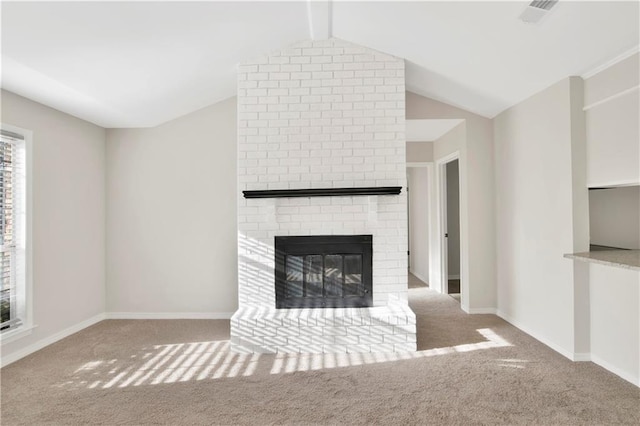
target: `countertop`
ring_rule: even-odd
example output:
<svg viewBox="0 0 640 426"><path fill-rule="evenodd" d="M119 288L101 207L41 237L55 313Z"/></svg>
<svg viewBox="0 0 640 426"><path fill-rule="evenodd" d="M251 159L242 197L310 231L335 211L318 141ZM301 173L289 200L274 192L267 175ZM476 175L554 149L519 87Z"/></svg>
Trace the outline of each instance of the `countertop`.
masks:
<svg viewBox="0 0 640 426"><path fill-rule="evenodd" d="M640 271L640 250L604 250L570 254L565 254L564 257L589 263L597 263L610 266L634 270Z"/></svg>

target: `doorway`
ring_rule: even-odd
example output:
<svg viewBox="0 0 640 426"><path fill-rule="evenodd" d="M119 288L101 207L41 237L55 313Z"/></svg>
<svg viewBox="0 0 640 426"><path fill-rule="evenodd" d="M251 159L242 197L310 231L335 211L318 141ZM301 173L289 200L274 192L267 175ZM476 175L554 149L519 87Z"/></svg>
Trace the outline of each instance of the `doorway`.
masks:
<svg viewBox="0 0 640 426"><path fill-rule="evenodd" d="M407 167L408 241L409 273L414 276L421 282L428 284L430 273L430 239L431 201L433 174L433 163L407 163Z"/></svg>
<svg viewBox="0 0 640 426"><path fill-rule="evenodd" d="M447 293L459 301L460 299L460 217L459 162L457 159L445 164L446 170L446 221L447 225L446 230L447 254Z"/></svg>
<svg viewBox="0 0 640 426"><path fill-rule="evenodd" d="M460 171L458 154L455 153L439 161L440 193L440 200L441 210L440 214L441 244L442 279L444 292L460 302L461 298L461 261L460 226Z"/></svg>

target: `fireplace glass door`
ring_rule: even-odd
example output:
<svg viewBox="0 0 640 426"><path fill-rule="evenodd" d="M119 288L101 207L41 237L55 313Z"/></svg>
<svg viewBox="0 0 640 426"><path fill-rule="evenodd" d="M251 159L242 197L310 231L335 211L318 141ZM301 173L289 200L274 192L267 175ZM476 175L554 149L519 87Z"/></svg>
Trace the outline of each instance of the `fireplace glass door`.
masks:
<svg viewBox="0 0 640 426"><path fill-rule="evenodd" d="M365 307L372 305L372 235L358 235L356 236L320 236L276 237L275 241L276 255L276 307L280 308Z"/></svg>

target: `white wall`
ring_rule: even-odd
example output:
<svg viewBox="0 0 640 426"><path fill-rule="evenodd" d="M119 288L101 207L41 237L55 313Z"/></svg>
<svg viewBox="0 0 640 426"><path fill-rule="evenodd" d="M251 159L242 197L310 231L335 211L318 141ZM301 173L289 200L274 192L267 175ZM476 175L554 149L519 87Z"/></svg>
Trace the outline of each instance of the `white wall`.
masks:
<svg viewBox="0 0 640 426"><path fill-rule="evenodd" d="M496 307L495 233L494 190L493 126L491 120L440 102L407 91L406 98L406 119L444 118L465 119L465 123L459 125L441 139L451 137L464 135L464 145L461 149L460 166L460 191L465 200L461 200L461 243L463 250L461 261L461 277L468 273L468 278L461 283L463 293L461 303L462 307L470 312L490 311ZM440 144L436 141L434 147L434 161L442 157L445 144ZM464 247L469 247L465 256Z"/></svg>
<svg viewBox="0 0 640 426"><path fill-rule="evenodd" d="M640 271L631 270L596 264L590 264L591 332L591 357L592 361L606 368L640 387Z"/></svg>
<svg viewBox="0 0 640 426"><path fill-rule="evenodd" d="M640 83L640 54L636 54L587 79L584 86L586 117L588 176L588 186L593 187L626 184L640 184L640 91L637 87Z"/></svg>
<svg viewBox="0 0 640 426"><path fill-rule="evenodd" d="M632 186L606 189L590 190L589 195L590 240L592 244L630 249L640 249L640 186Z"/></svg>
<svg viewBox="0 0 640 426"><path fill-rule="evenodd" d="M406 142L406 156L407 162L421 163L428 162L433 162L433 142Z"/></svg>
<svg viewBox="0 0 640 426"><path fill-rule="evenodd" d="M417 277L425 283L429 283L429 222L430 218L429 205L430 188L429 171L428 167L410 167L407 169L408 181L409 231L410 271Z"/></svg>
<svg viewBox="0 0 640 426"><path fill-rule="evenodd" d="M94 321L105 309L105 132L102 128L6 91L2 91L2 123L33 131L33 210L32 214L33 238L33 318L36 327L31 335L2 345L3 361L33 346L61 335L68 329L86 321Z"/></svg>
<svg viewBox="0 0 640 426"><path fill-rule="evenodd" d="M236 100L232 98L153 128L139 129L110 129L107 133L107 310L112 313L133 313L139 317L183 316L188 317L210 317L230 315L237 307L236 232Z"/></svg>
<svg viewBox="0 0 640 426"><path fill-rule="evenodd" d="M433 152L434 161L438 161L455 153L456 152L460 152L466 149L466 140L467 134L465 121L442 136L434 142L434 147Z"/></svg>
<svg viewBox="0 0 640 426"><path fill-rule="evenodd" d="M446 164L446 189L447 211L447 262L448 260L447 270L449 279L455 279L460 277L460 210L459 171L459 161L456 160Z"/></svg>
<svg viewBox="0 0 640 426"><path fill-rule="evenodd" d="M581 133L579 127L584 124L580 118L581 104L576 103L582 96L581 79L573 78L563 80L502 113L494 119L496 175L497 253L498 306L499 314L540 340L568 356L574 353L575 331L584 321L574 321L574 272L572 264L563 259L563 254L572 252L582 244L586 244L587 229L586 224L587 207L580 204L587 198L584 172L574 146ZM580 94L578 98L572 97L572 91Z"/></svg>

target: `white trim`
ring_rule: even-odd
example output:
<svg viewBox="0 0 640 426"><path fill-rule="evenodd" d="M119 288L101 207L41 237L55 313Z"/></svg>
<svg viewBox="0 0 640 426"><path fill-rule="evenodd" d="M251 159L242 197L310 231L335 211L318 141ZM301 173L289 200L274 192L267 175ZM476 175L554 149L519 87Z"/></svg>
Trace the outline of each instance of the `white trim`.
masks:
<svg viewBox="0 0 640 426"><path fill-rule="evenodd" d="M33 234L32 230L33 218L33 131L4 123L0 123L0 128L23 136L25 145L26 161L25 167L26 171L26 189L25 200L26 204L25 231L25 292L26 318L23 318L22 333L17 333L8 341L13 341L31 334L32 329L35 327L33 323Z"/></svg>
<svg viewBox="0 0 640 426"><path fill-rule="evenodd" d="M497 309L495 308L469 308L464 311L468 313L469 314L491 314L496 315L497 313Z"/></svg>
<svg viewBox="0 0 640 426"><path fill-rule="evenodd" d="M588 71L583 73L581 76L585 80L597 74L618 63L628 58L640 50L640 45L636 45L636 46L597 66Z"/></svg>
<svg viewBox="0 0 640 426"><path fill-rule="evenodd" d="M424 277L419 274L416 273L410 269L410 273L423 282L428 285L429 285L428 280L424 278Z"/></svg>
<svg viewBox="0 0 640 426"><path fill-rule="evenodd" d="M448 294L448 257L447 240L444 235L447 228L446 196L447 192L446 185L446 164L456 160L460 161L460 151L458 150L436 160L436 167L437 193L436 197L437 209L437 235L438 245L440 252L440 289L443 294ZM461 297L462 295L462 284L461 286Z"/></svg>
<svg viewBox="0 0 640 426"><path fill-rule="evenodd" d="M23 337L30 335L37 326L38 325L33 325L29 326L21 326L14 330L5 332L0 335L0 345L1 345L18 340Z"/></svg>
<svg viewBox="0 0 640 426"><path fill-rule="evenodd" d="M549 347L560 354L573 361L574 359L574 353L565 349L558 345L553 342L549 341L546 337L541 336L538 332L532 330L528 327L517 321L503 312L498 309L495 314L509 323L532 337L542 343Z"/></svg>
<svg viewBox="0 0 640 426"><path fill-rule="evenodd" d="M576 362L587 362L591 361L591 354L587 352L588 353L574 353L573 357L573 361Z"/></svg>
<svg viewBox="0 0 640 426"><path fill-rule="evenodd" d="M186 312L106 312L106 319L230 319L234 312L221 312L217 313L201 312L192 313Z"/></svg>
<svg viewBox="0 0 640 426"><path fill-rule="evenodd" d="M633 384L638 387L640 387L640 377L621 369L618 367L602 359L595 355L591 354L590 358L592 362L600 366L627 381Z"/></svg>
<svg viewBox="0 0 640 426"><path fill-rule="evenodd" d="M105 314L101 313L79 323L38 341L20 350L13 352L8 355L2 357L0 361L0 367L3 367L12 363L50 345L62 339L80 331L105 319Z"/></svg>
<svg viewBox="0 0 640 426"><path fill-rule="evenodd" d="M440 165L448 163L460 158L460 152L461 151L457 150L443 157L439 158L436 162L436 164Z"/></svg>
<svg viewBox="0 0 640 426"><path fill-rule="evenodd" d="M139 313L111 312L98 314L79 323L38 341L24 348L4 356L0 360L0 368L8 365L60 340L106 319L230 319L234 312L212 313ZM7 340L2 339L3 344L16 339ZM32 326L28 331L31 333L35 326ZM7 336L10 338L14 336ZM26 329L21 331L27 331Z"/></svg>
<svg viewBox="0 0 640 426"><path fill-rule="evenodd" d="M460 275L458 274L454 275L448 275L448 280L455 279L461 280L460 279Z"/></svg>
<svg viewBox="0 0 640 426"><path fill-rule="evenodd" d="M632 93L640 89L640 85L636 85L617 93L604 98L598 101L592 103L583 107L583 111L587 111L595 107L599 106L608 102L614 100Z"/></svg>
<svg viewBox="0 0 640 426"><path fill-rule="evenodd" d="M414 168L421 167L428 167L434 164L432 163L434 162L407 162L406 165L406 167L410 167Z"/></svg>

